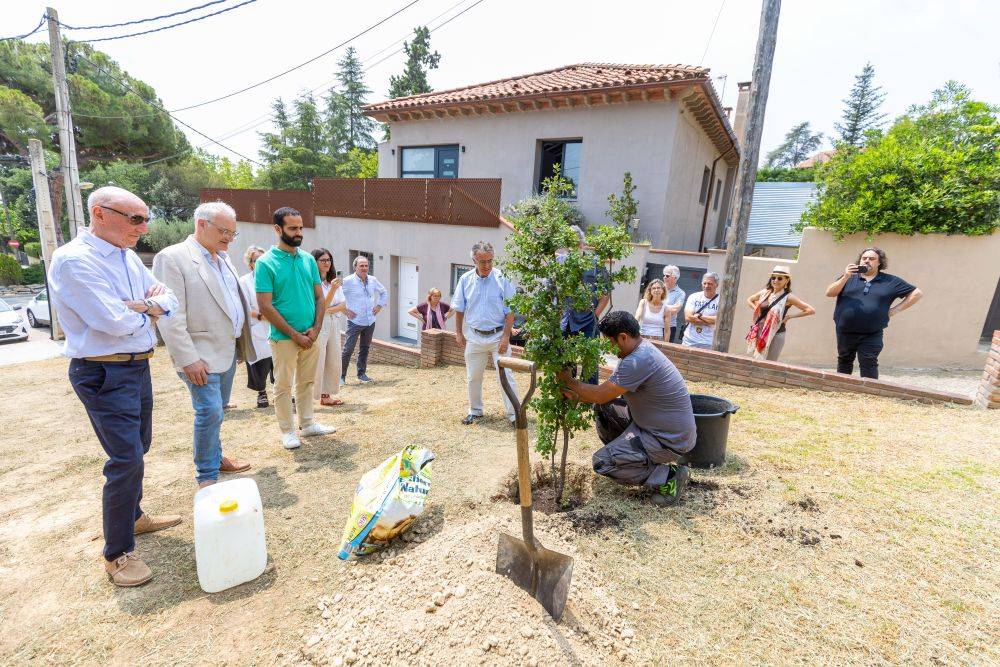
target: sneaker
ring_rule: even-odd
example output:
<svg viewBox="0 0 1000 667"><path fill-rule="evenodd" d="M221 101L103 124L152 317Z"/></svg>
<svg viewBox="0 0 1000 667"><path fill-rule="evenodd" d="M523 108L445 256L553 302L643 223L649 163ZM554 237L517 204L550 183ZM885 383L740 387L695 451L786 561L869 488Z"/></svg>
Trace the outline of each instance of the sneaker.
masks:
<svg viewBox="0 0 1000 667"><path fill-rule="evenodd" d="M335 427L323 425L315 422L300 429L300 435L304 437L310 437L328 435L335 433L337 429Z"/></svg>
<svg viewBox="0 0 1000 667"><path fill-rule="evenodd" d="M345 378L341 377L339 381L339 387L345 387L346 385L346 383Z"/></svg>
<svg viewBox="0 0 1000 667"><path fill-rule="evenodd" d="M257 408L265 408L269 407L269 402L268 397L266 391L262 391L258 393L256 404Z"/></svg>
<svg viewBox="0 0 1000 667"><path fill-rule="evenodd" d="M287 450L291 450L299 448L301 445L301 441L294 431L283 434L282 439L283 447Z"/></svg>
<svg viewBox="0 0 1000 667"><path fill-rule="evenodd" d="M123 554L113 561L105 561L105 569L108 576L115 585L122 587L132 587L139 586L149 581L152 577L152 573L149 567L139 558L135 551Z"/></svg>
<svg viewBox="0 0 1000 667"><path fill-rule="evenodd" d="M482 419L482 415L469 414L460 422L465 425L471 425L474 421Z"/></svg>
<svg viewBox="0 0 1000 667"><path fill-rule="evenodd" d="M144 513L135 521L134 532L135 535L154 532L172 527L181 523L181 517L178 515L170 515L152 516Z"/></svg>
<svg viewBox="0 0 1000 667"><path fill-rule="evenodd" d="M667 483L660 486L657 492L652 495L651 499L654 504L660 506L669 506L677 504L683 497L685 491L690 479L690 471L688 466L684 465L677 466L671 465L673 473Z"/></svg>
<svg viewBox="0 0 1000 667"><path fill-rule="evenodd" d="M362 374L358 376L358 378L359 382L364 383L374 383L374 380L373 380L365 374Z"/></svg>

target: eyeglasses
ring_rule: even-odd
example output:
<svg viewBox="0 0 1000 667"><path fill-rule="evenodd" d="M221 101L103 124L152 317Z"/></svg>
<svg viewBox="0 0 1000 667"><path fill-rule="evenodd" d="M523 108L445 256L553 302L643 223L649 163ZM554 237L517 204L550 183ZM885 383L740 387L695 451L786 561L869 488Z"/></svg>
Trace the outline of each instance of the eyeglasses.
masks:
<svg viewBox="0 0 1000 667"><path fill-rule="evenodd" d="M119 214L127 219L129 223L135 226L147 223L151 220L151 216L144 216L136 214L135 215L131 215L110 207L102 205L99 205L99 207Z"/></svg>
<svg viewBox="0 0 1000 667"><path fill-rule="evenodd" d="M219 230L222 235L226 238L232 239L236 238L239 234L239 232L226 229L218 226L211 222L212 221L205 220L206 224L207 224Z"/></svg>
<svg viewBox="0 0 1000 667"><path fill-rule="evenodd" d="M319 259L318 258L317 263L323 262L321 263L330 263L333 261L329 258L324 257Z"/></svg>
<svg viewBox="0 0 1000 667"><path fill-rule="evenodd" d="M781 275L772 275L770 280L787 280L789 276Z"/></svg>

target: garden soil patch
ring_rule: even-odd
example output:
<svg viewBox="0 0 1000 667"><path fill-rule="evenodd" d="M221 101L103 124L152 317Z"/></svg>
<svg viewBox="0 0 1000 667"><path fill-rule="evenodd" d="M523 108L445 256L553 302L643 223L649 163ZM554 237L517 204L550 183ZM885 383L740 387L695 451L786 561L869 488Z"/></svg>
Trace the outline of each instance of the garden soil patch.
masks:
<svg viewBox="0 0 1000 667"><path fill-rule="evenodd" d="M576 558L567 608L557 624L533 598L494 570L499 532L520 536L520 522L513 518L490 517L456 525L443 525L443 520L422 521L387 551L344 564L348 574L344 587L328 591L316 601L323 617L291 661L335 665L434 664L539 665L572 664L594 665L635 661L634 631L614 600L602 589L603 584L570 543L572 526L565 516L537 516L536 537L545 546Z"/></svg>

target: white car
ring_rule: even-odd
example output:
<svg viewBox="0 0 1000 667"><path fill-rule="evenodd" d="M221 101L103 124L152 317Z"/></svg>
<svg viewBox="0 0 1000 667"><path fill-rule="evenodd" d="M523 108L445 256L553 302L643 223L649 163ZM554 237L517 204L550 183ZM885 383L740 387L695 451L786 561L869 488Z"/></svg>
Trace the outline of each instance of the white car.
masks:
<svg viewBox="0 0 1000 667"><path fill-rule="evenodd" d="M0 341L25 340L28 338L28 330L27 325L20 313L18 312L5 301L0 298Z"/></svg>
<svg viewBox="0 0 1000 667"><path fill-rule="evenodd" d="M25 309L28 321L31 327L37 327L40 325L51 325L50 307L47 295L47 290L43 289L28 303Z"/></svg>

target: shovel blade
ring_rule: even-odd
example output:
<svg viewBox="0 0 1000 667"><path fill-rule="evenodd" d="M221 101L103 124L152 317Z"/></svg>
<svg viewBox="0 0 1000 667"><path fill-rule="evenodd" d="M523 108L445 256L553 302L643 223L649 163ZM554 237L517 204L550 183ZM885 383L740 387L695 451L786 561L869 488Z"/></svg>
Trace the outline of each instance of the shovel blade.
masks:
<svg viewBox="0 0 1000 667"><path fill-rule="evenodd" d="M499 539L496 567L496 573L507 577L537 600L555 620L559 620L563 613L568 595L574 562L571 557L546 549L536 542L535 548L531 548L521 539L501 533Z"/></svg>

